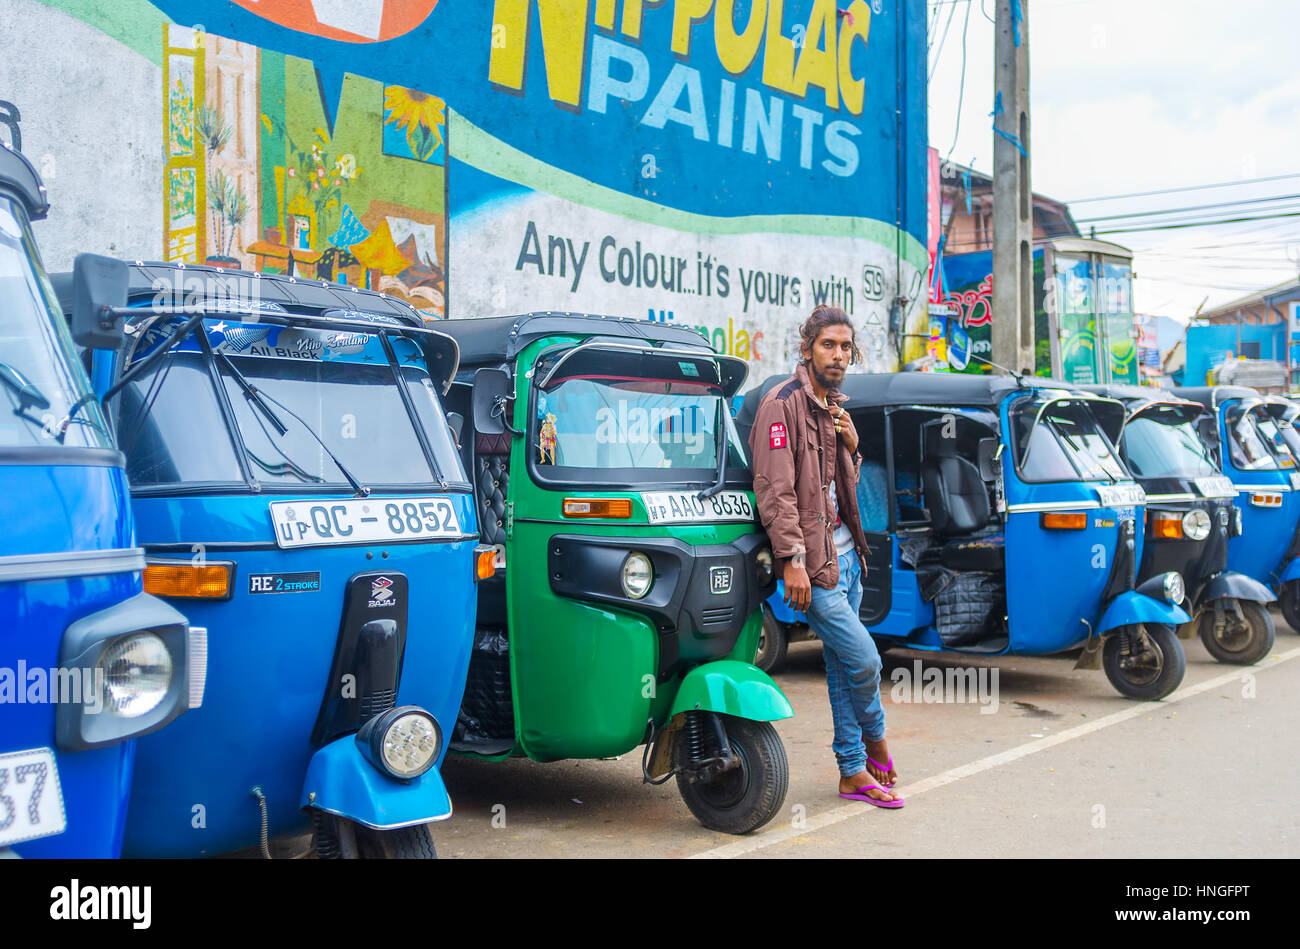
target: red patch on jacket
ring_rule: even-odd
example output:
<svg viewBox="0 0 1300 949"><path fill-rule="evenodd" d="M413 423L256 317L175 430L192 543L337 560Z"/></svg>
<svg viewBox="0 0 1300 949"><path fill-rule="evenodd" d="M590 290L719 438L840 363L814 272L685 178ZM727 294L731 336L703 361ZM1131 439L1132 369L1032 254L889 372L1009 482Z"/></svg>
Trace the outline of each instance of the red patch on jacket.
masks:
<svg viewBox="0 0 1300 949"><path fill-rule="evenodd" d="M785 447L787 443L787 436L785 424L777 421L771 424L769 431L770 449L776 449Z"/></svg>

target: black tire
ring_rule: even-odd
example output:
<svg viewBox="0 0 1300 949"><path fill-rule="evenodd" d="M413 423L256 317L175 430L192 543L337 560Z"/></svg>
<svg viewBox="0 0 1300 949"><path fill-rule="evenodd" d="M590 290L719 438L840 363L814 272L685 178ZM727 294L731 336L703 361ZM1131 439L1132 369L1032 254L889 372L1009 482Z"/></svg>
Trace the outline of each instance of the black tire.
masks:
<svg viewBox="0 0 1300 949"><path fill-rule="evenodd" d="M1185 654L1172 626L1146 623L1145 629L1153 647L1149 654L1138 654L1128 666L1121 665L1121 633L1118 631L1108 636L1103 647L1103 668L1108 679L1119 692L1127 697L1142 700L1157 700L1173 692L1182 681L1185 671ZM1135 648L1138 644L1137 627L1128 627L1130 642Z"/></svg>
<svg viewBox="0 0 1300 949"><path fill-rule="evenodd" d="M774 727L768 723L721 715L729 742L741 758L741 765L706 782L691 782L683 772L677 775L678 789L691 812L706 828L730 834L745 834L768 823L781 810L788 789L789 773L785 749Z"/></svg>
<svg viewBox="0 0 1300 949"><path fill-rule="evenodd" d="M1292 581L1285 583L1282 587L1279 598L1279 605L1285 619L1294 632L1300 633L1300 581Z"/></svg>
<svg viewBox="0 0 1300 949"><path fill-rule="evenodd" d="M1275 628L1268 610L1261 604L1251 601L1237 600L1247 626L1246 632L1230 635L1233 631L1225 629L1222 638L1216 638L1214 634L1215 611L1212 603L1203 608L1197 622L1200 639L1209 653L1220 662L1243 665L1255 664L1273 648L1275 637Z"/></svg>
<svg viewBox="0 0 1300 949"><path fill-rule="evenodd" d="M392 830L378 830L356 825L355 834L358 859L438 859L430 831L430 825L426 823Z"/></svg>
<svg viewBox="0 0 1300 949"><path fill-rule="evenodd" d="M787 625L776 618L768 604L763 604L762 609L763 622L754 663L759 668L769 674L778 671L784 663L788 648L788 636Z"/></svg>

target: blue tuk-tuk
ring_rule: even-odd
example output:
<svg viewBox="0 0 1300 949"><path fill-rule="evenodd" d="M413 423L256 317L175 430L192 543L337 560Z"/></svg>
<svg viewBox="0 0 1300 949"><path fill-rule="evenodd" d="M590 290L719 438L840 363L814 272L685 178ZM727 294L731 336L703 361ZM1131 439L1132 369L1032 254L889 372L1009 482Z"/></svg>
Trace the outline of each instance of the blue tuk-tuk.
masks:
<svg viewBox="0 0 1300 949"><path fill-rule="evenodd" d="M1175 628L1191 619L1180 605L1186 595L1180 574L1172 570L1138 581L1145 496L1115 450L1125 416L1122 404L1045 379L907 372L848 375L841 387L859 436L862 461L857 500L869 546L860 617L879 644L982 655L1049 654L1084 647L1077 667L1103 667L1112 686L1128 697L1157 700L1180 684L1186 661ZM785 377L773 377L747 396L737 424L748 431L762 394ZM777 621L795 622L779 591L766 604Z"/></svg>
<svg viewBox="0 0 1300 949"><path fill-rule="evenodd" d="M1201 404L1211 414L1200 433L1217 453L1223 472L1234 483L1242 531L1228 542L1228 566L1269 586L1278 596L1280 608L1291 627L1300 632L1300 453L1300 446L1290 428L1285 401L1262 396L1255 390L1241 386L1175 387L1174 394Z"/></svg>
<svg viewBox="0 0 1300 949"><path fill-rule="evenodd" d="M259 846L269 856L268 838L312 828L314 852L323 857L433 857L430 825L453 811L439 771L462 696L473 639L476 571L491 567L492 549L480 550L470 488L441 399L456 371L459 348L449 336L426 327L418 311L391 296L320 281L199 267L136 263L131 271L124 344L114 353L97 354L93 372L127 458L135 514L147 560L145 587L179 606L213 632L207 705L177 728L140 744L124 849L129 856L192 856Z"/></svg>
<svg viewBox="0 0 1300 949"><path fill-rule="evenodd" d="M1198 427L1208 421L1204 405L1150 387L1113 385L1082 388L1121 401L1127 412L1120 444L1121 457L1147 495L1144 553L1138 571L1139 581L1175 569L1183 577L1193 622L1179 629L1183 639L1198 635L1209 653L1220 662L1251 665L1264 657L1273 646L1275 630L1267 605L1276 599L1271 590L1257 580L1228 568L1229 544L1241 535L1242 523L1236 504L1237 490L1199 434Z"/></svg>
<svg viewBox="0 0 1300 949"><path fill-rule="evenodd" d="M0 423L0 520L6 528L0 543L0 854L33 857L116 857L120 853L133 774L134 738L160 728L203 700L204 629L190 627L180 612L142 591L143 551L136 546L123 459L108 430L42 264L29 223L48 213L44 189L29 162L0 142L0 390L7 408ZM83 313L111 299L113 290L96 282L93 261L78 260Z"/></svg>

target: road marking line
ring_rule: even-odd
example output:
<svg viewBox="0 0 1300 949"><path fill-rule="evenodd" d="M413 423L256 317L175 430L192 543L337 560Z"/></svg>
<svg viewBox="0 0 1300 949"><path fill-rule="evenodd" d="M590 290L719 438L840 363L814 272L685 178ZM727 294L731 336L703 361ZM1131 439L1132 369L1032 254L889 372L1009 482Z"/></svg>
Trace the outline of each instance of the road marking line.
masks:
<svg viewBox="0 0 1300 949"><path fill-rule="evenodd" d="M1254 671L1273 667L1300 656L1300 648L1296 648L1269 658L1254 666L1235 667L1235 671L1177 690L1163 700L1137 703L1128 708L1066 730L951 769L897 789L907 799L1011 762L1136 717L1241 679ZM870 812L859 803L837 807L817 816L806 819L802 827L765 832L758 836L739 840L691 855L688 859L733 858L784 842Z"/></svg>

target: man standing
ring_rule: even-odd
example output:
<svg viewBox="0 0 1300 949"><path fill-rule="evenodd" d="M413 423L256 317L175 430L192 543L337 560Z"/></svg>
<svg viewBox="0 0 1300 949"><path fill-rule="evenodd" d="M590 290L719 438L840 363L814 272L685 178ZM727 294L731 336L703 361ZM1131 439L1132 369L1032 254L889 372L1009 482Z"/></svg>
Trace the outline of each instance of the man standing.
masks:
<svg viewBox="0 0 1300 949"><path fill-rule="evenodd" d="M749 438L758 510L784 583L787 604L803 612L823 646L834 727L833 749L840 771L839 796L891 809L903 806L903 799L884 789L895 785L898 777L885 741L885 726L880 694L880 654L859 619L866 544L856 503L856 488L861 461L856 430L842 404L848 398L838 390L849 364L860 357L851 320L842 309L820 305L801 326L801 362L791 379L769 391L761 402Z"/></svg>

